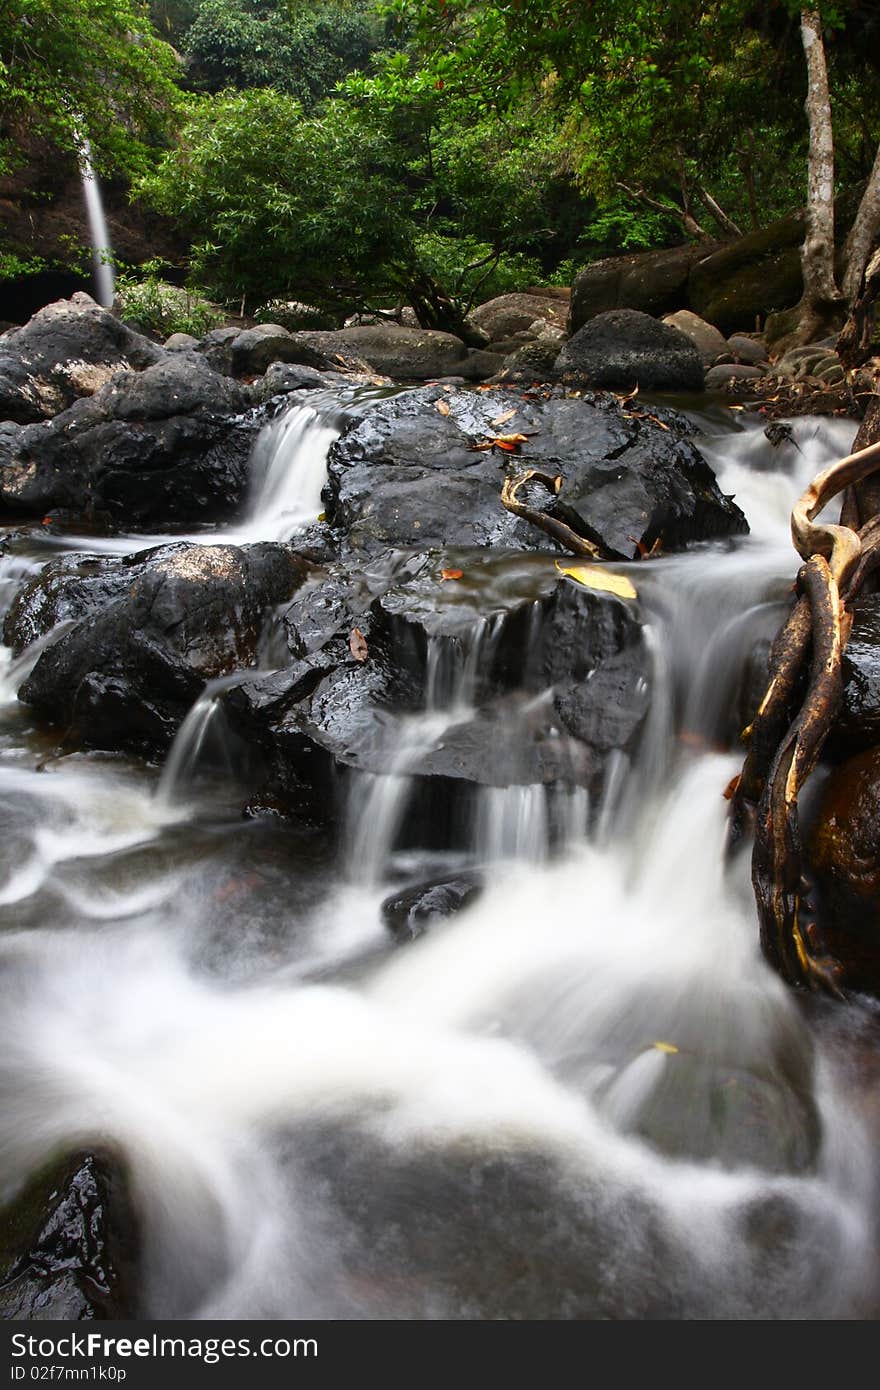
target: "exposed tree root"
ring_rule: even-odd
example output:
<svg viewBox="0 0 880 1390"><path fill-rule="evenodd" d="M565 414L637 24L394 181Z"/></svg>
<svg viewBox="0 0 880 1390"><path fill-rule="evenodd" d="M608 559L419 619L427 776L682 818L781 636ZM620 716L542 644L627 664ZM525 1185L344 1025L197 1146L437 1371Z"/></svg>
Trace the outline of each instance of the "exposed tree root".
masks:
<svg viewBox="0 0 880 1390"><path fill-rule="evenodd" d="M578 534L564 522L519 500L518 495L520 489L530 483L540 483L555 497L563 483L561 476L552 476L530 468L514 478L509 478L504 481L501 494L502 505L510 512L525 519L558 542L574 554L599 559L608 558L598 546Z"/></svg>
<svg viewBox="0 0 880 1390"><path fill-rule="evenodd" d="M880 517L874 516L858 531L847 525L816 524L815 517L834 496L857 485L880 468L880 441L867 445L820 473L798 501L792 511L792 539L804 562L798 577L799 599L771 648L769 685L754 720L744 735L750 746L732 795L728 843L731 850L753 829L752 879L758 907L761 945L767 959L789 984L840 994L841 966L823 954L803 882L798 809L799 791L814 768L839 705L842 692L841 660L852 625L852 607L866 578L880 566Z"/></svg>

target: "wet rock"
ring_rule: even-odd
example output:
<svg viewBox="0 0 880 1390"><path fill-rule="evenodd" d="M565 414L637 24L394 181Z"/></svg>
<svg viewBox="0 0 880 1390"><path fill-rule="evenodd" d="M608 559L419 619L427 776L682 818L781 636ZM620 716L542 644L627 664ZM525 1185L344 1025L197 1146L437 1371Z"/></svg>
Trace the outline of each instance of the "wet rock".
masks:
<svg viewBox="0 0 880 1390"><path fill-rule="evenodd" d="M637 385L643 391L701 391L703 387L703 367L699 352L689 338L674 328L635 310L615 309L592 318L570 338L563 348L556 364L563 382L572 387L630 390Z"/></svg>
<svg viewBox="0 0 880 1390"><path fill-rule="evenodd" d="M880 748L875 747L854 756L832 772L823 788L808 841L809 861L816 876L819 893L819 921L825 946L843 967L843 987L880 997Z"/></svg>
<svg viewBox="0 0 880 1390"><path fill-rule="evenodd" d="M866 595L859 600L855 610L853 628L843 656L844 689L842 702L830 735L829 746L838 754L848 755L880 744L880 595Z"/></svg>
<svg viewBox="0 0 880 1390"><path fill-rule="evenodd" d="M127 326L82 291L44 307L21 328L13 328L0 338L0 418L25 424L47 419L65 410L80 398L95 395L117 372L143 369L163 360L164 350Z"/></svg>
<svg viewBox="0 0 880 1390"><path fill-rule="evenodd" d="M649 666L636 605L563 579L548 556L450 549L402 557L387 568L381 591L371 598L337 572L308 582L282 616L295 661L286 671L229 690L223 700L236 733L259 746L271 773L265 794L278 797L310 822L332 823L338 812L340 782L355 773L385 774L395 768L412 783L403 833L411 843L446 849L461 843L479 810L478 789L490 787L601 788L608 751L635 747L647 706ZM358 661L349 642L353 623L366 638L366 658ZM427 708L432 713L413 743L414 718Z"/></svg>
<svg viewBox="0 0 880 1390"><path fill-rule="evenodd" d="M150 754L167 748L182 720L208 680L254 662L263 618L268 608L289 599L309 568L288 546L267 543L244 547L171 545L120 560L70 556L52 563L22 591L7 619L6 635L17 649L66 619L76 624L42 653L18 694L39 715L91 747L133 750Z"/></svg>
<svg viewBox="0 0 880 1390"><path fill-rule="evenodd" d="M483 891L482 877L476 873L462 873L453 877L442 877L410 887L391 895L382 902L381 909L384 922L398 942L413 940L422 935L436 922L453 916L475 901Z"/></svg>
<svg viewBox="0 0 880 1390"><path fill-rule="evenodd" d="M199 354L183 351L171 354L141 372L121 372L89 399L81 400L49 422L25 426L0 438L0 499L10 512L36 516L57 508L81 514L105 510L127 529L148 525L167 527L218 518L234 510L244 493L251 443L261 421L257 415L244 415L249 403L236 383L214 372Z"/></svg>
<svg viewBox="0 0 880 1390"><path fill-rule="evenodd" d="M664 549L673 549L694 540L741 533L748 528L741 511L719 491L713 473L687 437L687 423L673 412L628 410L611 397L538 400L502 390L479 394L424 388L390 398L350 425L330 450L325 499L328 519L358 552L386 547L456 544L551 550L555 544L534 527L505 511L499 499L504 477L530 466L564 481L554 499L544 492L535 500L614 557L629 560L660 538ZM515 458L496 448L478 449L499 433L527 436Z"/></svg>
<svg viewBox="0 0 880 1390"><path fill-rule="evenodd" d="M69 1322L137 1318L140 1235L126 1176L118 1161L108 1156L81 1153L52 1163L44 1172L32 1178L0 1215L0 1317L8 1320Z"/></svg>

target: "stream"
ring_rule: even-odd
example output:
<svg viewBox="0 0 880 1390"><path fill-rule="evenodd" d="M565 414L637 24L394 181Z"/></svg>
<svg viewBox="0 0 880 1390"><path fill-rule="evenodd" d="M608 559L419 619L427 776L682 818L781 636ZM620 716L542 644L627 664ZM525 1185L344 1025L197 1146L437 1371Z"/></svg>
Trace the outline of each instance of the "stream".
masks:
<svg viewBox="0 0 880 1390"><path fill-rule="evenodd" d="M637 585L654 666L650 713L636 758L612 760L599 799L559 786L484 787L460 850L439 852L400 842L412 795L412 757L471 707L495 638L492 621L474 620L454 647L429 649L426 708L399 721L384 773L351 777L341 849L276 817L241 817L241 770L225 729L216 682L191 711L163 768L97 752L60 755L15 694L39 652L0 653L0 1196L8 1200L53 1152L101 1147L124 1157L142 1224L141 1317L187 1319L875 1318L880 1307L877 1010L867 1003L804 1006L762 962L746 857L724 868L725 787L741 765L735 712L743 669L756 642L776 633L797 567L787 525L791 505L818 469L847 452L856 428L848 420L807 418L792 422L795 444L772 448L757 418L709 406L698 411L701 450L749 518L750 536L614 569ZM327 453L345 410L369 410L370 396L341 402L321 392L268 425L255 445L250 503L238 520L198 541L288 540L318 515ZM485 888L462 912L403 945L393 943L379 906L400 885L479 869ZM0 605L60 549L126 554L171 537L54 537L24 541L0 559Z"/></svg>

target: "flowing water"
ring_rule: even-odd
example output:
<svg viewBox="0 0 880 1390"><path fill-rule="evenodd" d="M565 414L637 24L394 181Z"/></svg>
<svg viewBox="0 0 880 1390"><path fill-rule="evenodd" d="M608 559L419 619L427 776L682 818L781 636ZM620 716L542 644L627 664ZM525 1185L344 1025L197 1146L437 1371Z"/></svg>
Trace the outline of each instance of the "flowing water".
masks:
<svg viewBox="0 0 880 1390"><path fill-rule="evenodd" d="M391 887L437 870L437 857L401 845L418 756L471 711L497 635L491 620L429 645L426 707L396 724L385 774L352 778L343 850L267 819L246 821L198 783L206 748L214 779L226 779L220 688L211 687L189 716L163 772L104 755L54 756L13 697L25 667L6 661L0 731L4 880L0 889L0 1185L6 1198L53 1152L75 1146L111 1148L125 1157L144 1226L142 1316L186 1318L861 1318L878 1314L877 1121L867 1080L878 1058L872 1009L817 1010L810 1017L761 961L746 863L723 869L724 788L741 760L732 743L739 675L754 643L775 631L796 566L786 527L790 504L821 465L848 450L853 427L838 421L798 421L796 445L775 453L756 424L729 419L703 444L725 491L734 492L753 524L751 537L629 567L647 617L653 676L649 722L636 760L612 759L596 805L578 785L486 787L456 867L480 865L485 887L477 902L404 948L392 948L378 908ZM314 517L336 414L316 404L293 408L257 445L255 497L237 533L276 539ZM46 554L17 552L0 574L7 597Z"/></svg>
<svg viewBox="0 0 880 1390"><path fill-rule="evenodd" d="M112 249L99 182L92 165L90 144L87 139L81 137L79 157L80 170L92 248L95 297L98 303L109 308L113 303L115 288L115 276L112 259Z"/></svg>

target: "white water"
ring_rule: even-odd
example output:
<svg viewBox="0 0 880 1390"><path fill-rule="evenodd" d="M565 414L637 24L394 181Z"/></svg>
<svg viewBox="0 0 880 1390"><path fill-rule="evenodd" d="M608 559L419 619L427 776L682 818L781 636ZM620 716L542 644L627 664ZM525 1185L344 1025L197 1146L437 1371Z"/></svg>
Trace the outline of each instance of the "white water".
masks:
<svg viewBox="0 0 880 1390"><path fill-rule="evenodd" d="M100 185L92 165L90 142L83 137L80 141L80 170L87 212L93 257L93 271L97 303L108 308L112 306L115 289L115 274L112 261L112 247L104 210Z"/></svg>
<svg viewBox="0 0 880 1390"><path fill-rule="evenodd" d="M477 857L501 859L478 903L404 950L389 952L378 909L396 827L407 813L408 769L427 741L472 707L480 677L479 644L433 652L430 708L412 717L391 776L374 779L352 823L354 883L322 874L291 839L259 825L208 829L186 805L186 757L211 734L213 694L196 706L154 799L149 781L122 762L71 758L37 773L20 744L0 757L0 790L17 808L0 948L0 1093L3 1097L0 1181L8 1194L56 1147L108 1143L129 1157L147 1240L143 1316L381 1318L512 1317L821 1318L877 1316L877 1138L847 1050L833 1030L808 1029L792 997L761 962L746 864L723 873L724 789L740 757L674 741L681 729L718 742L748 632L760 632L796 568L786 532L789 505L819 465L848 450L848 424L805 421L797 427L803 451L784 478L759 432L727 435L714 448L720 479L755 523L751 540L630 568L657 637L653 722L636 766L608 778L594 838L576 845L589 808L580 789L567 802L573 832L564 858L545 857L554 788L488 788L475 827ZM774 1133L806 1145L808 1109L816 1110L822 1138L812 1160L779 1159ZM726 1095L742 1114L719 1132L716 1105ZM748 453L772 464L765 474L747 468Z"/></svg>

